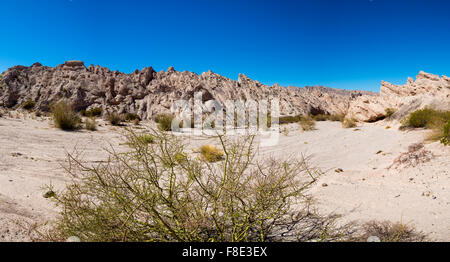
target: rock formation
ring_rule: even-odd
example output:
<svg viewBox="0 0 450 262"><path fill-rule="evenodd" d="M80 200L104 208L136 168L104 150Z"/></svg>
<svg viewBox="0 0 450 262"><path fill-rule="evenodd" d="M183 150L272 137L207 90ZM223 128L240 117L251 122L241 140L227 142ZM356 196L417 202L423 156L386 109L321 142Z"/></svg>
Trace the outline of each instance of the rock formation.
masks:
<svg viewBox="0 0 450 262"><path fill-rule="evenodd" d="M353 117L358 120L371 122L381 118L386 114L385 109L392 108L398 111L392 116L396 119L401 119L413 111L427 107L439 110L450 110L450 78L444 76L440 77L436 75L426 73L421 71L417 76L415 82L412 78L408 78L406 85L394 85L388 82L382 81L380 92L379 96L369 96L363 95L354 100L350 105L347 115Z"/></svg>
<svg viewBox="0 0 450 262"><path fill-rule="evenodd" d="M383 81L380 94L363 91L348 91L317 86L300 88L296 87L267 86L251 79L241 73L237 81L230 79L209 71L199 75L192 72L180 72L171 67L166 71L157 72L151 67L128 74L93 65L86 67L82 61L68 61L53 68L36 63L29 67L15 66L0 75L0 107L14 108L29 100L36 102L36 110L48 111L51 104L61 99L66 99L78 110L100 107L106 112L129 113L136 113L143 119L151 119L158 113L169 112L174 101L182 99L192 102L195 92L203 92L203 101L216 100L223 104L228 100L255 100L279 98L281 115L320 114L346 114L362 121L374 121L383 116L386 108L390 107L407 110L407 106L417 107L434 104L433 100L442 106L442 101L449 101L450 79L421 72L415 82L410 78L405 86L396 86Z"/></svg>

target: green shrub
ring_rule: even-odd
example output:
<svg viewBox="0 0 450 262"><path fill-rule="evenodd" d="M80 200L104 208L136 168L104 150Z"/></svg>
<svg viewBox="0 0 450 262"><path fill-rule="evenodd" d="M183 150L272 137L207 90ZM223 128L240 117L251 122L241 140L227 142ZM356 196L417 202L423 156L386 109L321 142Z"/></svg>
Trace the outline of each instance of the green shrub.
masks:
<svg viewBox="0 0 450 262"><path fill-rule="evenodd" d="M280 125L293 123L297 123L301 120L302 116L281 116L283 117L279 117L279 123Z"/></svg>
<svg viewBox="0 0 450 262"><path fill-rule="evenodd" d="M414 128L427 128L434 129L432 128L442 127L446 122L450 120L450 112L434 110L432 109L426 108L424 109L415 111L408 116L406 120L406 126Z"/></svg>
<svg viewBox="0 0 450 262"><path fill-rule="evenodd" d="M330 115L322 114L317 114L319 115L315 115L311 117L316 121L325 121L329 120Z"/></svg>
<svg viewBox="0 0 450 262"><path fill-rule="evenodd" d="M140 121L142 119L139 117L140 116L134 113L126 113L124 117L125 121L129 122L136 121L136 120Z"/></svg>
<svg viewBox="0 0 450 262"><path fill-rule="evenodd" d="M97 130L97 126L96 122L94 118L90 119L86 119L85 124L85 128L90 131L95 131Z"/></svg>
<svg viewBox="0 0 450 262"><path fill-rule="evenodd" d="M107 118L108 122L110 122L111 125L116 126L120 126L123 121L122 115L121 117L119 114L115 113L110 113Z"/></svg>
<svg viewBox="0 0 450 262"><path fill-rule="evenodd" d="M47 241L64 241L71 236L76 236L84 242L235 242L250 241L329 241L341 234L333 234L333 220L328 217L321 217L312 211L310 199L304 192L316 181L319 173L309 167L305 160L283 160L267 158L262 161L254 161L256 149L253 145L253 137L247 137L234 141L226 141L223 137L219 137L225 157L224 161L212 164L202 158L190 158L183 153L186 146L181 138L159 131L150 134L155 137L155 143L149 145L139 142L136 135L132 133L128 137L131 147L131 151L124 153L109 152L108 162L88 166L69 154L69 161L75 167L66 169L75 179L63 191L55 192L54 200L60 208L58 219L42 237Z"/></svg>
<svg viewBox="0 0 450 262"><path fill-rule="evenodd" d="M300 125L301 125L303 131L310 131L315 130L316 123L314 119L310 117L302 117L300 121Z"/></svg>
<svg viewBox="0 0 450 262"><path fill-rule="evenodd" d="M443 137L441 139L441 143L445 145L450 145L450 119L444 127L443 130Z"/></svg>
<svg viewBox="0 0 450 262"><path fill-rule="evenodd" d="M156 116L155 121L158 125L158 128L162 131L171 131L172 129L172 123L175 117L173 115L169 114L160 114Z"/></svg>
<svg viewBox="0 0 450 262"><path fill-rule="evenodd" d="M389 119L396 111L395 109L391 108L387 108L385 109L386 115L384 116Z"/></svg>
<svg viewBox="0 0 450 262"><path fill-rule="evenodd" d="M335 121L342 122L344 119L344 115L342 114L332 114L334 115L326 114L318 114L311 117L316 121Z"/></svg>
<svg viewBox="0 0 450 262"><path fill-rule="evenodd" d="M330 121L343 122L345 118L345 115L343 114L337 114L333 115L330 115L329 118Z"/></svg>
<svg viewBox="0 0 450 262"><path fill-rule="evenodd" d="M86 111L87 110L84 110L80 111L81 115L87 117L100 117L102 115L103 109L99 107L95 107L97 108L92 108Z"/></svg>
<svg viewBox="0 0 450 262"><path fill-rule="evenodd" d="M225 153L215 146L211 145L205 145L200 148L200 152L204 159L209 162L212 163L217 162L223 160L224 154Z"/></svg>
<svg viewBox="0 0 450 262"><path fill-rule="evenodd" d="M153 144L155 141L155 137L149 134L145 134L138 137L138 138L142 143L149 144Z"/></svg>
<svg viewBox="0 0 450 262"><path fill-rule="evenodd" d="M27 100L29 101L24 102L21 107L26 110L33 110L36 104L37 103L31 100Z"/></svg>
<svg viewBox="0 0 450 262"><path fill-rule="evenodd" d="M61 101L51 106L51 110L53 115L53 119L56 127L61 129L63 130L70 131L78 129L81 122L81 120L70 105L65 102Z"/></svg>

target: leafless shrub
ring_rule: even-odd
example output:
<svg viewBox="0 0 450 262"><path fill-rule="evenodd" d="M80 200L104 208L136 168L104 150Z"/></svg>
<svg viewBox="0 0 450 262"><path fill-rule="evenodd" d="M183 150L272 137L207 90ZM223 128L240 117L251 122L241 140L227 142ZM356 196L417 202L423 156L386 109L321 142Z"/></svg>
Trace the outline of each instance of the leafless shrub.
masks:
<svg viewBox="0 0 450 262"><path fill-rule="evenodd" d="M366 223L362 226L362 233L357 239L353 239L353 241L358 241L365 242L369 237L374 236L378 237L382 242L422 242L427 240L427 236L422 232L419 231L415 228L413 226L401 223L402 222L393 223L389 221L381 221L383 222L375 221L371 221Z"/></svg>
<svg viewBox="0 0 450 262"><path fill-rule="evenodd" d="M393 161L393 164L388 168L400 168L415 167L423 163L429 162L433 157L433 155L430 150L426 150L423 143L415 143L417 144L413 144L408 147L408 152L403 153Z"/></svg>
<svg viewBox="0 0 450 262"><path fill-rule="evenodd" d="M235 241L280 241L289 240L308 241L312 240L321 241L337 239L340 235L334 231L334 218L320 216L310 210L311 200L304 192L315 182L320 173L316 170L309 167L307 159L289 159L282 161L270 158L259 162L255 158L256 149L253 145L254 137L228 138L218 137L224 156L224 161L211 163L203 158L193 157L186 153L186 146L180 138L155 129L150 135L154 138L153 143L148 143L141 138L142 136L129 131L128 139L131 151L124 153L118 153L110 149L108 161L94 166L87 166L76 157L69 155L67 171L74 177L73 182L63 191L58 192L51 188L55 193L53 198L61 208L60 215L53 228L44 234L43 240L62 241L71 236L77 236L83 241Z"/></svg>

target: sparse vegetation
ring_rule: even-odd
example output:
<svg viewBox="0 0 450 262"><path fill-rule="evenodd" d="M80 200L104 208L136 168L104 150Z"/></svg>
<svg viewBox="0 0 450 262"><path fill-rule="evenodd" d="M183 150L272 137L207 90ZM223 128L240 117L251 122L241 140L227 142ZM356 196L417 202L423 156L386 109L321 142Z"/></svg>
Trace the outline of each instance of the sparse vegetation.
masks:
<svg viewBox="0 0 450 262"><path fill-rule="evenodd" d="M426 240L427 236L423 233L418 231L412 226L401 223L400 222L394 223L387 221L380 222L376 221L370 221L363 225L363 234L359 237L359 241L365 242L369 237L374 236L378 237L382 242L421 242Z"/></svg>
<svg viewBox="0 0 450 262"><path fill-rule="evenodd" d="M53 119L56 127L66 131L72 131L78 129L81 122L81 120L70 105L63 101L61 101L51 106L51 110L53 115Z"/></svg>
<svg viewBox="0 0 450 262"><path fill-rule="evenodd" d="M153 144L155 141L155 137L152 135L149 134L145 134L138 137L138 138L142 143L149 144Z"/></svg>
<svg viewBox="0 0 450 262"><path fill-rule="evenodd" d="M125 121L129 122L140 121L141 119L137 114L133 113L126 113L124 117Z"/></svg>
<svg viewBox="0 0 450 262"><path fill-rule="evenodd" d="M342 122L345 116L342 114L331 114L333 115L325 114L320 114L318 115L312 116L313 119L317 121L331 121Z"/></svg>
<svg viewBox="0 0 450 262"><path fill-rule="evenodd" d="M357 121L353 118L345 118L342 122L342 127L345 128L353 128L357 126Z"/></svg>
<svg viewBox="0 0 450 262"><path fill-rule="evenodd" d="M36 102L32 101L33 100L29 100L25 102L20 106L24 109L29 111L34 109L36 105Z"/></svg>
<svg viewBox="0 0 450 262"><path fill-rule="evenodd" d="M392 108L386 108L385 111L386 113L385 117L389 119L390 119L392 115L396 112L396 110Z"/></svg>
<svg viewBox="0 0 450 262"><path fill-rule="evenodd" d="M93 118L89 118L91 119L86 119L85 124L85 128L90 131L96 131L97 129L97 124L95 119Z"/></svg>
<svg viewBox="0 0 450 262"><path fill-rule="evenodd" d="M131 148L131 152L117 153L111 150L108 162L88 167L70 154L67 170L75 179L64 191L56 192L52 199L61 207L59 218L50 230L41 236L48 241L63 241L73 235L84 241L130 241L135 242L174 241L187 242L192 241L211 242L272 241L327 241L340 239L345 236L334 226L335 217L322 217L312 211L310 199L305 194L305 190L314 183L320 174L315 170L309 168L306 160L286 160L266 159L256 162L252 136L237 140L229 140L219 137L225 160L214 164L202 158L192 158L184 153L185 146L181 139L161 131L154 131L155 144L142 143L139 135L130 132L128 139Z"/></svg>
<svg viewBox="0 0 450 262"><path fill-rule="evenodd" d="M443 130L443 136L440 141L442 144L446 145L450 145L450 119L444 127Z"/></svg>
<svg viewBox="0 0 450 262"><path fill-rule="evenodd" d="M160 114L156 116L155 121L158 125L158 128L162 131L171 131L172 129L172 121L173 121L175 117L173 115L169 114Z"/></svg>
<svg viewBox="0 0 450 262"><path fill-rule="evenodd" d="M123 117L118 114L114 112L112 113L110 113L107 118L107 121L110 122L111 125L116 126L120 126L123 121Z"/></svg>
<svg viewBox="0 0 450 262"><path fill-rule="evenodd" d="M432 129L437 127L442 126L448 121L450 121L450 111L440 111L427 108L419 110L412 113L406 118L406 122L404 125L408 127L415 128L427 128Z"/></svg>
<svg viewBox="0 0 450 262"><path fill-rule="evenodd" d="M308 116L306 117L302 117L300 121L300 124L303 131L310 131L315 130L316 123L314 119Z"/></svg>
<svg viewBox="0 0 450 262"><path fill-rule="evenodd" d="M427 108L419 110L412 113L406 118L403 121L403 128L407 127L412 128L425 128L433 130L428 137L429 140L438 141L440 140L443 144L448 144L448 124L450 121L450 111L440 111ZM447 131L445 130L447 126Z"/></svg>
<svg viewBox="0 0 450 262"><path fill-rule="evenodd" d="M224 152L220 149L217 147L213 145L205 145L200 148L200 152L203 158L207 161L211 163L217 162L223 160L224 156Z"/></svg>
<svg viewBox="0 0 450 262"><path fill-rule="evenodd" d="M87 117L100 117L102 115L103 109L99 107L94 107L96 108L92 108L86 111L84 110L80 111L81 115Z"/></svg>
<svg viewBox="0 0 450 262"><path fill-rule="evenodd" d="M302 116L281 116L283 117L279 117L279 124L281 125L293 123L297 123L301 121Z"/></svg>

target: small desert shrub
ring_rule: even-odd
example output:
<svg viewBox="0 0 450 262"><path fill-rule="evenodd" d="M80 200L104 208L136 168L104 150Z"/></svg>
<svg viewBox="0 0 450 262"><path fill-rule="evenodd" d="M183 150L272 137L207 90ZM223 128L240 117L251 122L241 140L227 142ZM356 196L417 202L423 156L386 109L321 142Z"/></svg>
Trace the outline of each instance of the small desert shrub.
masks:
<svg viewBox="0 0 450 262"><path fill-rule="evenodd" d="M410 145L408 148L408 152L403 153L393 161L393 163L389 168L389 169L393 167L398 168L416 167L417 166L423 163L429 162L434 156L431 151L425 149L424 144L422 143L417 143Z"/></svg>
<svg viewBox="0 0 450 262"><path fill-rule="evenodd" d="M308 116L306 117L302 117L300 121L300 124L303 131L310 131L315 130L316 123L314 119Z"/></svg>
<svg viewBox="0 0 450 262"><path fill-rule="evenodd" d="M85 128L90 131L96 131L97 129L97 124L95 119L93 118L91 119L86 119L85 124Z"/></svg>
<svg viewBox="0 0 450 262"><path fill-rule="evenodd" d="M175 117L173 115L169 114L160 114L156 116L155 121L158 125L158 128L162 131L171 131L172 129L172 121L173 121Z"/></svg>
<svg viewBox="0 0 450 262"><path fill-rule="evenodd" d="M133 133L128 134L128 140L131 147L130 152L120 153L110 150L108 161L98 165L88 166L70 154L66 170L74 178L64 191L56 192L53 199L60 208L60 215L50 230L41 235L45 241L63 241L71 236L78 236L82 241L163 242L223 242L264 241L326 241L335 240L341 236L333 233L333 219L316 215L311 207L310 198L305 195L305 191L315 182L319 174L316 170L310 169L306 159L295 160L291 159L282 160L269 158L258 161L255 157L254 137L245 137L241 139L219 137L225 157L223 162L211 163L202 158L190 157L184 153L186 146L182 139L165 132L156 130L151 133L155 138L155 144L145 144Z"/></svg>
<svg viewBox="0 0 450 262"><path fill-rule="evenodd" d="M426 240L427 238L425 234L416 230L414 227L398 222L394 223L387 221L382 222L374 221L370 221L363 225L363 234L360 238L360 241L365 242L369 237L374 236L380 238L381 242L421 242Z"/></svg>
<svg viewBox="0 0 450 262"><path fill-rule="evenodd" d="M443 136L440 141L442 144L446 145L450 145L450 119L444 127L443 130Z"/></svg>
<svg viewBox="0 0 450 262"><path fill-rule="evenodd" d="M342 122L344 118L344 115L342 114L331 114L333 115L325 114L320 114L312 116L313 119L317 121L331 121Z"/></svg>
<svg viewBox="0 0 450 262"><path fill-rule="evenodd" d="M315 115L311 117L316 121L325 121L329 120L330 115L322 114L317 114L319 115Z"/></svg>
<svg viewBox="0 0 450 262"><path fill-rule="evenodd" d="M428 140L436 141L440 141L444 144L448 144L448 130L446 134L445 128L450 121L450 111L441 111L425 108L426 109L419 110L412 113L406 118L403 121L403 127L418 128L427 128L432 130L428 136Z"/></svg>
<svg viewBox="0 0 450 262"><path fill-rule="evenodd" d="M408 116L406 120L406 126L414 128L430 128L430 129L442 126L448 121L450 120L450 111L439 111L427 108L415 111Z"/></svg>
<svg viewBox="0 0 450 262"><path fill-rule="evenodd" d="M84 110L80 111L81 115L87 117L98 117L102 115L103 109L99 107L95 107L97 108L92 108L86 111Z"/></svg>
<svg viewBox="0 0 450 262"><path fill-rule="evenodd" d="M385 111L386 115L385 115L387 119L391 118L391 117L396 111L395 109L391 108L386 108Z"/></svg>
<svg viewBox="0 0 450 262"><path fill-rule="evenodd" d="M70 105L65 102L61 101L51 106L51 110L53 115L53 119L56 127L67 131L78 129L81 122L81 120Z"/></svg>
<svg viewBox="0 0 450 262"><path fill-rule="evenodd" d="M37 103L31 100L27 100L29 101L24 102L21 107L26 110L33 110L36 104Z"/></svg>
<svg viewBox="0 0 450 262"><path fill-rule="evenodd" d="M126 113L124 117L125 121L129 122L140 121L141 119L137 114L133 113Z"/></svg>
<svg viewBox="0 0 450 262"><path fill-rule="evenodd" d="M330 121L343 122L345 118L345 115L343 114L332 114L334 115L330 115L329 118Z"/></svg>
<svg viewBox="0 0 450 262"><path fill-rule="evenodd" d="M200 148L200 152L203 158L207 161L211 163L217 162L223 160L224 154L225 153L218 148L218 147L211 145L205 145Z"/></svg>
<svg viewBox="0 0 450 262"><path fill-rule="evenodd" d="M294 123L298 123L301 119L303 117L299 116L281 116L283 117L279 117L279 123L280 125Z"/></svg>
<svg viewBox="0 0 450 262"><path fill-rule="evenodd" d="M149 134L145 134L138 137L138 138L142 143L149 144L153 144L155 141L155 137Z"/></svg>
<svg viewBox="0 0 450 262"><path fill-rule="evenodd" d="M357 126L357 123L355 119L353 118L345 118L342 123L342 127L345 128L353 128Z"/></svg>
<svg viewBox="0 0 450 262"><path fill-rule="evenodd" d="M116 126L120 126L123 121L122 115L121 117L119 114L115 113L110 113L107 117L107 121L110 122L111 125Z"/></svg>

